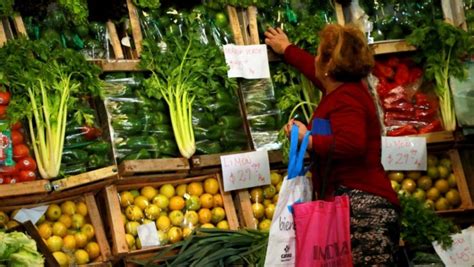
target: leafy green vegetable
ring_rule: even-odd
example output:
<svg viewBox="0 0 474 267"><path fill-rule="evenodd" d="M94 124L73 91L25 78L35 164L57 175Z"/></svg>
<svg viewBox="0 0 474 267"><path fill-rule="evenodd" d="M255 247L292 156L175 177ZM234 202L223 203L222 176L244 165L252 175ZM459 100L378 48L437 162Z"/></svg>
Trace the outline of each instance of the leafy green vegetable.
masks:
<svg viewBox="0 0 474 267"><path fill-rule="evenodd" d="M43 178L52 178L57 177L61 163L61 156L64 144L66 123L69 107L74 107L80 97L88 94L99 95L101 83L98 77L100 70L95 66L87 62L81 54L69 49L58 48L45 41L33 41L21 38L10 41L0 49L0 57L6 58L0 66L0 84L6 85L12 95L11 102L9 106L8 115L13 122L27 118L34 151L40 173ZM85 114L84 110L76 109L81 111L72 116L79 121L90 121L90 114Z"/></svg>
<svg viewBox="0 0 474 267"><path fill-rule="evenodd" d="M226 5L229 5L237 7L244 7L255 6L259 8L264 8L262 7L268 6L271 1L259 0L209 0L204 3L208 8L215 9L217 10L225 8Z"/></svg>
<svg viewBox="0 0 474 267"><path fill-rule="evenodd" d="M21 232L14 231L10 233L0 232L0 264L5 263L12 267L21 267L26 266L39 267L44 266L44 260L41 254L37 250L36 246L36 242L28 236Z"/></svg>
<svg viewBox="0 0 474 267"><path fill-rule="evenodd" d="M436 241L441 244L442 248L447 249L451 246L453 241L450 235L459 231L453 223L452 221L439 217L435 212L435 211L427 207L416 198L403 194L399 194L399 198L401 205L402 212L401 217L401 239L405 241L411 248L420 248L431 247L432 242Z"/></svg>
<svg viewBox="0 0 474 267"><path fill-rule="evenodd" d="M13 7L14 3L14 0L3 0L1 1L0 2L0 17L7 17L13 15L14 11Z"/></svg>
<svg viewBox="0 0 474 267"><path fill-rule="evenodd" d="M419 52L416 59L424 63L425 77L436 82L436 86L435 91L440 101L441 115L445 130L454 131L456 127L456 121L452 96L450 91L449 82L449 77L454 77L460 80L466 79L467 73L466 65L464 63L465 58L474 54L474 39L465 31L439 20L437 20L432 23L415 30L406 38L407 42L417 47Z"/></svg>
<svg viewBox="0 0 474 267"><path fill-rule="evenodd" d="M250 266L263 266L265 261L266 252L268 241L268 232L262 232L255 230L248 229L235 231L231 230L209 229L201 228L193 232L187 239L174 244L160 252L147 262L142 261L135 263L146 266L231 266L235 265ZM168 255L173 250L179 250L179 252L171 256Z"/></svg>
<svg viewBox="0 0 474 267"><path fill-rule="evenodd" d="M158 9L160 6L160 0L133 0L134 4L138 7L144 9Z"/></svg>
<svg viewBox="0 0 474 267"><path fill-rule="evenodd" d="M87 25L88 21L89 12L87 2L86 0L58 0L58 4L72 17L71 21L75 23L75 25Z"/></svg>

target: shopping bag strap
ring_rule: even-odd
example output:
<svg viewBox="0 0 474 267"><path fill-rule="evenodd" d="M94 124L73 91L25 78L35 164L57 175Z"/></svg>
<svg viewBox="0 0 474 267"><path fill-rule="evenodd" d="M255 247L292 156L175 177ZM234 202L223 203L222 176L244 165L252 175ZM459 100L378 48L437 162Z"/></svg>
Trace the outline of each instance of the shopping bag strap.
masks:
<svg viewBox="0 0 474 267"><path fill-rule="evenodd" d="M298 141L298 126L293 124L290 134L290 151L289 155L288 174L288 180L304 174L304 170L303 166L304 162L304 158L309 141L310 131L307 131L304 136L300 146L298 147L299 142Z"/></svg>

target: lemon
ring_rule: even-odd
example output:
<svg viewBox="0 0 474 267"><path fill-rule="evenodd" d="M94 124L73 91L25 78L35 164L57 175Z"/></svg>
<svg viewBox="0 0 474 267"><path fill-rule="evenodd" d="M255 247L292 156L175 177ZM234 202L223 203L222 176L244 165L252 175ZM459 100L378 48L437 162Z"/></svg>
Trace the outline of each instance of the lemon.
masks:
<svg viewBox="0 0 474 267"><path fill-rule="evenodd" d="M150 205L146 207L144 211L145 215L146 218L152 220L156 220L156 217L157 219L159 215L161 211L161 209L157 206L159 205L154 204L150 204Z"/></svg>
<svg viewBox="0 0 474 267"><path fill-rule="evenodd" d="M90 242L86 245L85 249L88 254L90 259L93 260L100 256L100 248L98 244L99 243L94 242Z"/></svg>
<svg viewBox="0 0 474 267"><path fill-rule="evenodd" d="M80 214L85 217L86 217L88 213L88 209L86 204L84 202L80 201L81 202L76 203L76 212Z"/></svg>
<svg viewBox="0 0 474 267"><path fill-rule="evenodd" d="M125 234L126 241L129 249L132 249L135 245L135 237L133 235L126 233L128 234Z"/></svg>
<svg viewBox="0 0 474 267"><path fill-rule="evenodd" d="M186 208L187 210L191 210L195 211L200 209L201 207L201 202L200 197L193 195L192 195L187 199L186 200Z"/></svg>
<svg viewBox="0 0 474 267"><path fill-rule="evenodd" d="M252 210L255 218L259 219L263 217L264 215L265 208L264 208L263 204L257 202L252 204Z"/></svg>
<svg viewBox="0 0 474 267"><path fill-rule="evenodd" d="M161 194L167 197L168 199L174 196L175 194L175 189L172 184L165 184L160 187L160 194Z"/></svg>
<svg viewBox="0 0 474 267"><path fill-rule="evenodd" d="M52 204L50 205L49 205L47 210L46 213L46 218L51 221L55 221L58 220L62 213L61 208L56 204Z"/></svg>
<svg viewBox="0 0 474 267"><path fill-rule="evenodd" d="M189 236L192 232L193 231L192 228L188 227L184 227L182 230L182 234L183 238L185 238Z"/></svg>
<svg viewBox="0 0 474 267"><path fill-rule="evenodd" d="M176 187L176 195L183 197L184 197L185 193L186 195L187 189L187 184L181 184Z"/></svg>
<svg viewBox="0 0 474 267"><path fill-rule="evenodd" d="M70 215L63 214L59 217L58 222L64 223L63 224L67 227L65 228L70 228L72 225L72 219Z"/></svg>
<svg viewBox="0 0 474 267"><path fill-rule="evenodd" d="M153 198L152 203L157 205L161 210L167 210L167 209L169 205L169 198L166 196L162 194L158 194Z"/></svg>
<svg viewBox="0 0 474 267"><path fill-rule="evenodd" d="M221 194L215 194L214 196L213 194L214 202L214 207L223 207L223 199Z"/></svg>
<svg viewBox="0 0 474 267"><path fill-rule="evenodd" d="M168 236L166 232L160 230L158 231L159 245L166 245L168 242Z"/></svg>
<svg viewBox="0 0 474 267"><path fill-rule="evenodd" d="M168 234L168 239L170 242L171 243L175 243L181 241L183 236L183 233L181 228L174 226L168 231L167 236Z"/></svg>
<svg viewBox="0 0 474 267"><path fill-rule="evenodd" d="M76 241L76 247L81 248L82 248L86 245L88 240L87 235L81 232L78 232L74 234L74 237Z"/></svg>
<svg viewBox="0 0 474 267"><path fill-rule="evenodd" d="M271 226L271 220L267 219L265 219L261 221L258 225L258 229L264 231L269 231Z"/></svg>
<svg viewBox="0 0 474 267"><path fill-rule="evenodd" d="M61 237L53 235L46 240L46 245L47 243L48 248L51 252L60 251L63 246L63 240Z"/></svg>
<svg viewBox="0 0 474 267"><path fill-rule="evenodd" d="M65 267L69 266L69 259L65 253L60 251L55 251L54 253L53 251L53 256L56 260L60 267Z"/></svg>
<svg viewBox="0 0 474 267"><path fill-rule="evenodd" d="M198 182L191 182L187 187L187 193L194 196L198 196L198 197L203 194L204 189L203 188L202 183Z"/></svg>
<svg viewBox="0 0 474 267"><path fill-rule="evenodd" d="M72 201L66 201L61 204L61 208L62 214L72 215L76 213L76 204Z"/></svg>
<svg viewBox="0 0 474 267"><path fill-rule="evenodd" d="M138 226L141 224L135 221L129 221L131 222L127 222L125 226L126 233L131 235L135 237L136 237L138 233L137 230Z"/></svg>
<svg viewBox="0 0 474 267"><path fill-rule="evenodd" d="M218 222L216 226L218 229L229 230L230 228L228 223L227 220L223 220L219 222L219 224Z"/></svg>
<svg viewBox="0 0 474 267"><path fill-rule="evenodd" d="M43 239L47 240L52 234L52 227L49 223L45 222L44 222L38 226L38 230L39 234Z"/></svg>
<svg viewBox="0 0 474 267"><path fill-rule="evenodd" d="M171 221L168 216L163 215L159 217L156 222L156 225L158 229L164 232L166 232L170 229L171 223Z"/></svg>
<svg viewBox="0 0 474 267"><path fill-rule="evenodd" d="M199 219L199 223L203 224L210 223L212 218L212 214L210 210L208 209L203 208L198 211Z"/></svg>
<svg viewBox="0 0 474 267"><path fill-rule="evenodd" d="M276 207L275 204L271 203L273 204L269 204L267 207L266 206L264 211L265 215L266 218L271 220L273 218L274 212Z"/></svg>
<svg viewBox="0 0 474 267"><path fill-rule="evenodd" d="M62 237L66 236L67 232L67 228L63 223L58 221L54 223L52 229L53 235L58 235L56 236Z"/></svg>
<svg viewBox="0 0 474 267"><path fill-rule="evenodd" d="M225 210L221 207L215 207L217 208L213 208L211 212L212 215L211 218L212 223L217 223L221 221L225 218Z"/></svg>
<svg viewBox="0 0 474 267"><path fill-rule="evenodd" d="M119 196L120 202L121 207L126 207L133 204L134 202L134 196L131 192L127 191L122 191Z"/></svg>
<svg viewBox="0 0 474 267"><path fill-rule="evenodd" d="M156 189L150 186L146 186L142 188L140 192L142 193L140 194L146 198L151 201L157 194L159 192Z"/></svg>
<svg viewBox="0 0 474 267"><path fill-rule="evenodd" d="M143 218L143 214L142 210L138 207L134 205L130 205L132 206L128 206L125 211L125 214L128 220L135 221L141 220Z"/></svg>
<svg viewBox="0 0 474 267"><path fill-rule="evenodd" d="M81 228L81 232L82 232L87 236L88 240L91 240L95 235L95 230L92 224L86 223L88 224L84 224Z"/></svg>
<svg viewBox="0 0 474 267"><path fill-rule="evenodd" d="M259 203L263 202L264 197L263 196L263 192L262 188L253 188L252 190L251 188L250 194L252 203L256 203L259 202Z"/></svg>
<svg viewBox="0 0 474 267"><path fill-rule="evenodd" d="M63 238L63 249L72 251L75 250L76 246L76 241L74 236L69 234L64 237Z"/></svg>
<svg viewBox="0 0 474 267"><path fill-rule="evenodd" d="M271 184L275 186L282 181L282 177L279 173L275 172L271 172L270 178Z"/></svg>
<svg viewBox="0 0 474 267"><path fill-rule="evenodd" d="M213 178L209 178L204 181L204 190L205 192L213 195L218 193L219 191L219 184L217 180L218 179Z"/></svg>
<svg viewBox="0 0 474 267"><path fill-rule="evenodd" d="M443 194L448 192L450 188L448 181L444 179L439 179L435 182L434 186Z"/></svg>
<svg viewBox="0 0 474 267"><path fill-rule="evenodd" d="M89 262L90 261L89 256L89 255L85 250L81 249L75 251L74 255L76 263L77 264L85 264Z"/></svg>
<svg viewBox="0 0 474 267"><path fill-rule="evenodd" d="M202 228L215 228L215 226L211 223L204 223L206 224L202 224L201 227Z"/></svg>
<svg viewBox="0 0 474 267"><path fill-rule="evenodd" d="M197 212L195 211L187 211L184 216L184 219L183 224L189 227L198 225L199 220L199 216Z"/></svg>
<svg viewBox="0 0 474 267"><path fill-rule="evenodd" d="M72 216L72 227L76 229L77 229L81 228L84 224L85 223L85 219L83 215L77 213L73 215Z"/></svg>
<svg viewBox="0 0 474 267"><path fill-rule="evenodd" d="M141 196L137 196L134 200L134 205L139 207L142 211L143 210L150 204L149 200L145 197L140 195Z"/></svg>
<svg viewBox="0 0 474 267"><path fill-rule="evenodd" d="M448 202L455 207L459 206L461 204L461 200L459 192L455 189L450 189L446 194L445 196Z"/></svg>
<svg viewBox="0 0 474 267"><path fill-rule="evenodd" d="M179 210L174 210L169 213L169 217L172 225L177 226L181 226L184 220L184 216L182 212Z"/></svg>
<svg viewBox="0 0 474 267"><path fill-rule="evenodd" d="M209 209L214 207L214 198L211 194L207 193L205 193L200 196L201 207L203 208L207 208Z"/></svg>

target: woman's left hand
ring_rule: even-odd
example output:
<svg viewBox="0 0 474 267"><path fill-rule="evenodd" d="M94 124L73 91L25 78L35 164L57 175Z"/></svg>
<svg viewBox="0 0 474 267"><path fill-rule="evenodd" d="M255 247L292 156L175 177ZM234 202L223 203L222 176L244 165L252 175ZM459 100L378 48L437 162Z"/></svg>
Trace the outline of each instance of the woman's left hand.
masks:
<svg viewBox="0 0 474 267"><path fill-rule="evenodd" d="M299 126L298 127L298 140L301 141L308 130L305 124L299 121L294 119L290 119L288 123L286 124L285 129L284 129L287 136L289 137L293 125Z"/></svg>

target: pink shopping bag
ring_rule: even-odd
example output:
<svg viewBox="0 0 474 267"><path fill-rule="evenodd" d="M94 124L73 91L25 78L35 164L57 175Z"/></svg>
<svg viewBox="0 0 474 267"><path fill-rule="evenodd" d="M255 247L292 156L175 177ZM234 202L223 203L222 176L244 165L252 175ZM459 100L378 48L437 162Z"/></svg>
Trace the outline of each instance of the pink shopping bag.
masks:
<svg viewBox="0 0 474 267"><path fill-rule="evenodd" d="M336 196L334 201L324 201L320 200L310 202L300 203L293 205L293 212L296 230L296 267L352 267L351 241L350 238L350 217L349 196Z"/></svg>

